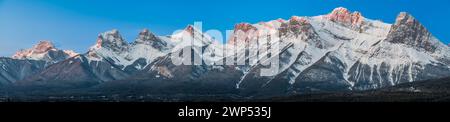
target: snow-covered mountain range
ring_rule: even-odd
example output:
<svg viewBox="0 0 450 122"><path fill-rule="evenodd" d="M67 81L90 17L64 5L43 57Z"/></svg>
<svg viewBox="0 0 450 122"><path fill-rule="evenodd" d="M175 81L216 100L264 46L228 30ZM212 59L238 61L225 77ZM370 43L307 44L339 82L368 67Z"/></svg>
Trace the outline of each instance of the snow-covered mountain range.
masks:
<svg viewBox="0 0 450 122"><path fill-rule="evenodd" d="M441 78L450 76L450 48L437 39L417 20L411 15L407 13L399 13L395 23L391 24L365 18L361 12L351 12L345 8L339 7L328 14L310 17L294 16L287 20L281 19L253 24L247 23L237 24L227 43L223 44L219 43L212 37L190 25L180 32L170 36L158 36L145 29L140 32L134 42L129 43L123 39L118 30L113 30L99 34L96 42L86 53L78 54L72 51L56 49L49 41L43 41L30 49L20 51L11 58L0 58L0 84L4 86L37 86L91 87L101 90L116 90L121 88L146 89L141 91L168 93L221 94L229 93L250 96L267 96L310 92L375 89L410 82ZM181 56L182 61L191 61L193 56L201 59L199 64L193 65L173 65L175 55L190 54L191 58ZM277 69L271 71L273 75L264 76L260 74L268 67L264 65L277 59ZM279 48L278 52L268 52L273 48ZM231 60L238 63L227 64Z"/></svg>

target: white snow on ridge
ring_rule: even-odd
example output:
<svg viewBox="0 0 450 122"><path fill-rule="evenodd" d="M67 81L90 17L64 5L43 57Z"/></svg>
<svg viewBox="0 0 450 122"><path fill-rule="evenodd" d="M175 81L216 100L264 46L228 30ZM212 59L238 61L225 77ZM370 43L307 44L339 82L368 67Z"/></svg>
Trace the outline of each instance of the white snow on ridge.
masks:
<svg viewBox="0 0 450 122"><path fill-rule="evenodd" d="M148 45L142 44L137 44L131 47L130 48L129 52L125 58L130 60L130 62L135 62L137 59L142 58L146 59L147 63L148 64L152 62L152 61L158 57L165 55L166 53L159 51L159 50L152 47ZM126 65L127 67L127 64L123 64Z"/></svg>
<svg viewBox="0 0 450 122"><path fill-rule="evenodd" d="M404 64L410 62L415 62L425 64L433 63L434 62L438 62L432 57L424 52L420 52L415 49L410 47L406 47L402 44L395 44L383 42L381 42L377 47L372 49L370 57L364 57L359 60L363 63L370 65L380 64L384 62L386 63L393 64Z"/></svg>

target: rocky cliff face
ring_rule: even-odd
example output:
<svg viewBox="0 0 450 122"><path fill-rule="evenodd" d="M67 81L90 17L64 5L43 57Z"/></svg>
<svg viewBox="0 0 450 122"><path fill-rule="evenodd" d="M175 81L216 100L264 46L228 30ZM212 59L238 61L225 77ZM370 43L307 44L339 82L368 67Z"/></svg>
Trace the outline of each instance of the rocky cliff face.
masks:
<svg viewBox="0 0 450 122"><path fill-rule="evenodd" d="M437 44L436 46L437 41L425 27L421 24L413 17L410 14L403 12L398 15L398 16L395 23L392 27L388 36L387 37L387 41L394 43L400 43L405 44L409 46L415 47L426 50L427 51L434 52L436 48Z"/></svg>
<svg viewBox="0 0 450 122"><path fill-rule="evenodd" d="M347 9L342 7L340 7L335 9L325 17L329 19L329 20L335 22L345 25L350 26L356 28L360 28L363 23L364 19L364 18L361 13L356 11L352 13Z"/></svg>
<svg viewBox="0 0 450 122"><path fill-rule="evenodd" d="M23 60L7 58L0 58L0 85L4 86L6 85L10 85L29 76L37 73L44 69L46 65L46 61L27 60Z"/></svg>

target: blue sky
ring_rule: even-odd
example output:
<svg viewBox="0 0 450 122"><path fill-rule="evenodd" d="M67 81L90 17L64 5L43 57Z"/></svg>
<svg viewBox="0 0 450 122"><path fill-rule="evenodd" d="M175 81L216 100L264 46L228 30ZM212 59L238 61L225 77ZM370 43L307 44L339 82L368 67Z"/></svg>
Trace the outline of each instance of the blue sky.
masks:
<svg viewBox="0 0 450 122"><path fill-rule="evenodd" d="M19 49L28 48L40 40L50 40L54 42L58 48L65 49L70 49L80 52L85 52L87 48L94 44L98 33L113 29L118 29L127 41L133 41L141 29L148 28L158 35L165 35L170 34L175 30L183 28L187 25L199 21L203 21L203 30L216 29L223 31L232 29L234 24L242 22L256 23L262 21L266 21L280 18L289 19L292 15L305 16L311 16L329 13L333 9L340 6L345 7L353 11L361 11L366 18L382 20L383 22L393 23L398 13L402 11L409 12L425 25L435 36L445 43L450 43L449 27L450 14L450 1L446 0L328 0L227 0L220 1L208 0L89 0L0 0L0 56L9 56Z"/></svg>

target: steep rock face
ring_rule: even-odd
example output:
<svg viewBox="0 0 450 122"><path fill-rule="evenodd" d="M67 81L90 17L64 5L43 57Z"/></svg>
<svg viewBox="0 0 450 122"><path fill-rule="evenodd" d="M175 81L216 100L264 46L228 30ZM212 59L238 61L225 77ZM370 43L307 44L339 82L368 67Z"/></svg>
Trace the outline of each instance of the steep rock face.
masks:
<svg viewBox="0 0 450 122"><path fill-rule="evenodd" d="M256 40L252 38L255 37L256 37L258 33L258 29L252 25L248 23L240 23L235 25L234 31L229 41L228 42L229 44L236 45L240 43L248 43L248 41Z"/></svg>
<svg viewBox="0 0 450 122"><path fill-rule="evenodd" d="M335 52L328 52L327 54L312 65L303 71L295 80L300 82L295 82L289 92L296 92L300 93L305 92L313 92L317 91L321 92L326 91L338 91L347 90L353 85L347 81L345 75L347 67L345 63L341 59L343 58L338 56L340 55Z"/></svg>
<svg viewBox="0 0 450 122"><path fill-rule="evenodd" d="M311 25L306 18L302 17L293 16L287 23L283 23L279 29L280 33L280 36L286 36L286 34L291 33L297 35L303 32L306 32L313 27Z"/></svg>
<svg viewBox="0 0 450 122"><path fill-rule="evenodd" d="M363 24L364 18L360 12L355 12L351 13L348 9L341 7L337 7L339 8L334 9L331 13L326 16L331 21L346 25L353 27L358 28Z"/></svg>
<svg viewBox="0 0 450 122"><path fill-rule="evenodd" d="M133 44L134 45L143 44L147 45L151 45L154 48L160 51L167 50L167 42L164 41L156 36L147 29L143 29L139 34L138 37Z"/></svg>
<svg viewBox="0 0 450 122"><path fill-rule="evenodd" d="M398 16L395 23L392 27L390 32L386 40L387 41L394 43L400 43L426 50L427 51L433 52L437 49L436 44L438 42L425 27L421 24L413 17L410 14L403 12L398 15Z"/></svg>
<svg viewBox="0 0 450 122"><path fill-rule="evenodd" d="M9 85L16 82L16 81L21 80L31 75L35 74L39 72L45 68L46 63L45 61L27 60L21 60L17 59L5 58L1 57L3 58L0 58L0 85Z"/></svg>
<svg viewBox="0 0 450 122"><path fill-rule="evenodd" d="M101 48L105 48L110 49L113 51L117 52L121 52L127 49L128 45L128 43L124 41L124 40L120 34L118 30L115 29L101 34L100 34L97 39L97 44L92 47L91 50L93 50Z"/></svg>
<svg viewBox="0 0 450 122"><path fill-rule="evenodd" d="M116 66L117 65L112 64L105 60L101 61L91 61L83 55L78 55L80 56L73 57L64 61L59 62L48 67L38 73L18 82L17 84L23 86L41 86L72 87L87 87L95 85L103 82L123 79L128 77L129 75Z"/></svg>

